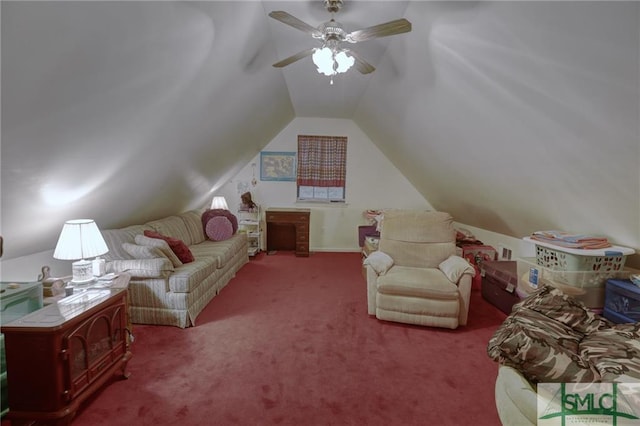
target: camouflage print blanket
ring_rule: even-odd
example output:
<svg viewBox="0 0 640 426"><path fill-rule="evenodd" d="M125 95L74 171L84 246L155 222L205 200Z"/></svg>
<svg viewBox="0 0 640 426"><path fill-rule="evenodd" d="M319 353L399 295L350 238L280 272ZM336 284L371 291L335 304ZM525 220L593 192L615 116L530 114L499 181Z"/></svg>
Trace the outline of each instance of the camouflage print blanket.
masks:
<svg viewBox="0 0 640 426"><path fill-rule="evenodd" d="M640 324L615 324L589 310L579 301L550 286L544 286L514 306L511 314L496 331L490 340L487 349L489 357L501 364L510 366L518 370L531 382L585 382L640 381Z"/></svg>

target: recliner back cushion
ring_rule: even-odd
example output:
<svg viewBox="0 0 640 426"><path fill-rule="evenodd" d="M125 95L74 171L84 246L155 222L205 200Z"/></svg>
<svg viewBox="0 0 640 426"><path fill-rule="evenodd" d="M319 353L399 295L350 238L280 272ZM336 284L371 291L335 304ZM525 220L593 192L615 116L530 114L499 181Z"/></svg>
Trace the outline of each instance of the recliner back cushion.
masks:
<svg viewBox="0 0 640 426"><path fill-rule="evenodd" d="M379 246L379 250L385 252L394 259L394 263L403 266L435 268L455 252L455 230L453 226L453 219L450 214L445 212L410 210L385 210L383 220Z"/></svg>

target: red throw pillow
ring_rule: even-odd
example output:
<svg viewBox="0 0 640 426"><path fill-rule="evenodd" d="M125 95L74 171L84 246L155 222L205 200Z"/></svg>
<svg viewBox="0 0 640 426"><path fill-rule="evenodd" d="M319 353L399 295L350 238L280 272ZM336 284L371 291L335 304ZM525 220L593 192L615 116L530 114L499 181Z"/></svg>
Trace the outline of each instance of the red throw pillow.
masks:
<svg viewBox="0 0 640 426"><path fill-rule="evenodd" d="M206 233L209 238L214 241L221 241L229 239L233 236L233 231L232 224L230 220L223 216L216 216L209 220L206 226Z"/></svg>
<svg viewBox="0 0 640 426"><path fill-rule="evenodd" d="M150 238L162 239L167 242L172 251L173 251L183 264L192 262L195 260L193 255L189 248L182 240L176 238L165 236L155 231L145 230L144 235Z"/></svg>

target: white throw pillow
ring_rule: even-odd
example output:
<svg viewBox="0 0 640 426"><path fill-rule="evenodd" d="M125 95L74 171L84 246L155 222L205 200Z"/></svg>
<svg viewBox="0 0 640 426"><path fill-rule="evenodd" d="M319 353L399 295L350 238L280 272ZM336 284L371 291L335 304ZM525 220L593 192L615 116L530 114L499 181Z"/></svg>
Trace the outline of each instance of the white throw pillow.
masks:
<svg viewBox="0 0 640 426"><path fill-rule="evenodd" d="M394 262L392 258L387 254L383 252L379 251L374 251L363 261L364 265L369 265L380 275L384 275L393 264Z"/></svg>
<svg viewBox="0 0 640 426"><path fill-rule="evenodd" d="M476 271L464 258L454 255L452 255L447 259L439 264L439 268L447 277L452 283L457 283L464 273L469 274L475 276Z"/></svg>
<svg viewBox="0 0 640 426"><path fill-rule="evenodd" d="M136 244L155 248L159 249L165 257L167 257L172 263L174 267L177 267L183 265L183 263L173 251L167 242L161 239L155 238L151 238L140 234L135 236L135 240Z"/></svg>
<svg viewBox="0 0 640 426"><path fill-rule="evenodd" d="M145 259L162 258L166 258L160 249L153 247L146 246L133 244L124 242L122 246L125 251L135 259Z"/></svg>

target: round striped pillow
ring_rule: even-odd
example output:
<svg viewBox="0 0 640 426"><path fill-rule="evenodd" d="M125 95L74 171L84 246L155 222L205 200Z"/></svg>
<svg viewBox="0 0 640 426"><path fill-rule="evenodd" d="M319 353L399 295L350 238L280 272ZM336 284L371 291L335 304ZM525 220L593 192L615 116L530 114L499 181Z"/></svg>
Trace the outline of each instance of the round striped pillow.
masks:
<svg viewBox="0 0 640 426"><path fill-rule="evenodd" d="M206 225L206 234L210 240L217 241L222 241L231 238L233 234L233 227L231 221L227 217L221 216L215 216L208 221Z"/></svg>

